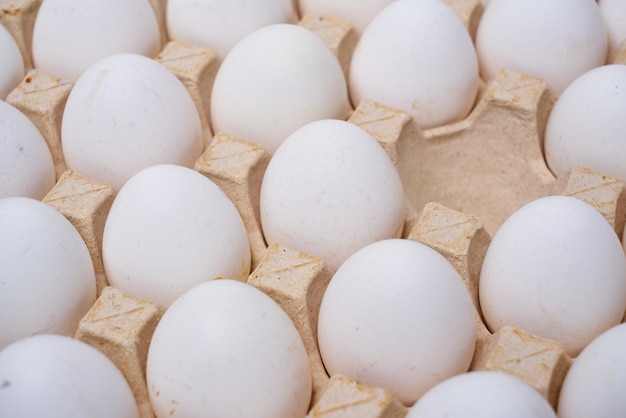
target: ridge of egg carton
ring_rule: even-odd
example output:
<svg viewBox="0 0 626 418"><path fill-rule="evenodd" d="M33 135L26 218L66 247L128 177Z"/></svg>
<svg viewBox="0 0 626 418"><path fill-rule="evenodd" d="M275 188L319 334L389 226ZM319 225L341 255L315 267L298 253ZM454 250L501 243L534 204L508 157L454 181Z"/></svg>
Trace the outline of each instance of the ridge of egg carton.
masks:
<svg viewBox="0 0 626 418"><path fill-rule="evenodd" d="M543 158L541 139L553 101L541 80L504 70L485 89L470 115L461 122L422 131L408 114L370 101L361 102L348 120L369 132L380 142L398 168L407 192L408 214L403 237L425 243L445 256L461 274L474 301L478 333L476 350L470 370L503 370L530 383L555 407L560 387L571 361L559 343L530 335L522 330L505 328L491 335L482 318L477 293L480 268L492 235L511 212L533 199L552 194L572 195L596 207L621 237L626 217L624 181L580 167L558 180L549 171ZM168 42L164 28L165 0L151 0L162 29L163 50L157 59L181 79L192 96L202 120L206 150L193 167L216 183L233 200L243 219L250 238L254 269L247 282L266 292L287 312L304 340L313 373L313 394L309 416L402 417L408 411L383 388L373 388L342 376L328 376L324 370L316 339L317 314L322 295L331 276L320 259L275 244L267 247L261 231L258 202L259 187L270 156L260 146L222 133L212 136L209 120L208 94L220 62L210 50L173 41ZM155 306L108 286L102 265L101 248L104 222L116 194L110 186L65 169L61 151L60 121L72 84L33 69L6 100L27 115L44 135L53 155L58 182L43 201L56 208L72 222L87 244L96 269L99 298L81 322L75 337L95 346L115 362L130 383L143 417L153 416L145 387L145 360L152 333L161 313ZM41 0L1 0L0 20L18 40L28 68L33 68L28 41ZM328 16L308 15L299 23L322 37L343 65L344 75L356 42L348 23ZM445 0L459 15L473 35L484 6L478 0ZM626 63L624 48L616 59Z"/></svg>

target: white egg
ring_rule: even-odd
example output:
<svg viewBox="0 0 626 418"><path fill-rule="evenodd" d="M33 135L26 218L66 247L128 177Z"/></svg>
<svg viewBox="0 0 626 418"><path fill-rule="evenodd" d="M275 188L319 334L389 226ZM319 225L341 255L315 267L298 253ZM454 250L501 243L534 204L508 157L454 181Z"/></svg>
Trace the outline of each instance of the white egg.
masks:
<svg viewBox="0 0 626 418"><path fill-rule="evenodd" d="M63 153L68 167L88 177L111 184L117 190L133 175L142 169L156 164L169 163L192 167L201 154L203 146L200 120L193 100L180 80L156 61L136 54L121 54L108 57L96 63L83 73L69 95L63 116L62 127L62 139Z"/></svg>
<svg viewBox="0 0 626 418"><path fill-rule="evenodd" d="M570 356L575 356L592 340L603 331L621 322L626 306L626 260L619 240L614 230L598 211L586 203L572 197L552 196L536 200L526 205L509 217L496 233L486 253L480 276L479 293L482 312L489 327L494 332L506 325L512 325L534 335L559 341Z"/></svg>
<svg viewBox="0 0 626 418"><path fill-rule="evenodd" d="M404 405L411 405L425 392L440 381L467 370L473 356L476 334L475 316L469 293L456 269L442 256L433 249L414 241L394 239L373 243L358 251L345 261L330 281L321 303L318 324L318 339L323 362L329 374L343 374L361 382L389 389Z"/></svg>
<svg viewBox="0 0 626 418"><path fill-rule="evenodd" d="M198 45L212 50L221 58L225 57L236 43L250 33L265 26L278 23L290 23L294 16L292 0L265 0L261 2L257 2L246 0L167 0L167 26L169 35L173 39Z"/></svg>
<svg viewBox="0 0 626 418"><path fill-rule="evenodd" d="M311 123L299 129L286 139L272 158L265 173L261 187L260 210L263 232L268 243L279 243L289 248L321 258L331 270L336 270L343 261L360 248L375 241L400 236L404 222L404 196L401 180L391 160L377 141L361 128L347 122L336 120L324 120Z"/></svg>
<svg viewBox="0 0 626 418"><path fill-rule="evenodd" d="M108 56L123 53L134 53L152 57L160 51L160 34L155 14L149 2L145 0L47 0L40 5L34 27L32 44L34 65L37 69L74 83L90 65Z"/></svg>
<svg viewBox="0 0 626 418"><path fill-rule="evenodd" d="M139 412L132 392L123 375L106 356L91 346L72 338L55 335L39 335L17 341L0 351L0 395L1 415L5 417L18 418L44 417L139 418Z"/></svg>
<svg viewBox="0 0 626 418"><path fill-rule="evenodd" d="M30 197L36 199L41 199L51 190L55 183L55 170L52 158L48 146L41 134L32 122L17 109L3 101L0 101L0 198L16 196Z"/></svg>
<svg viewBox="0 0 626 418"><path fill-rule="evenodd" d="M598 3L601 12L604 19L608 34L609 49L611 53L609 58L618 53L620 48L626 40L626 3L622 0L599 0Z"/></svg>
<svg viewBox="0 0 626 418"><path fill-rule="evenodd" d="M502 67L543 79L554 97L558 97L567 86L580 75L589 70L605 63L608 42L606 28L598 5L592 0L492 0L484 11L476 34L476 46L483 78L487 81L493 79Z"/></svg>
<svg viewBox="0 0 626 418"><path fill-rule="evenodd" d="M338 61L319 37L299 26L287 24L277 24L265 27L252 33L239 42L226 57L216 76L211 98L211 119L215 132L225 132L231 135L263 146L269 153L273 153L284 139L301 126L317 120L331 118L342 119L347 116L349 109L346 83Z"/></svg>
<svg viewBox="0 0 626 418"><path fill-rule="evenodd" d="M479 82L477 57L469 34L455 13L447 6L438 0L400 0L393 2L377 15L364 32L352 58L349 79L350 94L354 105L366 98L409 112L421 127L429 128L460 120L466 116L474 102Z"/></svg>
<svg viewBox="0 0 626 418"><path fill-rule="evenodd" d="M96 299L96 286L94 268L86 245L72 224L56 210L37 200L22 197L0 198L0 276L0 348L22 338L41 333L72 335L83 317Z"/></svg>
<svg viewBox="0 0 626 418"><path fill-rule="evenodd" d="M544 144L547 163L554 174L559 177L564 176L568 171L577 166L583 166L597 171L603 174L614 176L626 180L626 99L626 65L606 65L590 70L571 83L559 98L549 116L546 128Z"/></svg>
<svg viewBox="0 0 626 418"><path fill-rule="evenodd" d="M246 284L230 280L218 280L198 285L185 293L166 311L156 329L150 345L147 363L147 380L151 403L158 418L177 416L191 417L210 416L224 418L235 417L282 418L303 417L308 410L312 387L310 367L305 349L297 330L285 312L271 299L259 290Z"/></svg>
<svg viewBox="0 0 626 418"><path fill-rule="evenodd" d="M0 23L0 57L3 57L0 61L0 100L4 100L7 96L21 81L25 74L24 64L20 50L15 40L9 31Z"/></svg>
<svg viewBox="0 0 626 418"><path fill-rule="evenodd" d="M560 418L579 418L596 417L601 418L622 417L626 411L626 360L624 353L626 346L626 322L607 330L590 342L575 360L564 380L559 397L558 412Z"/></svg>
<svg viewBox="0 0 626 418"><path fill-rule="evenodd" d="M450 378L430 389L410 410L406 418L432 418L436 417L457 418L479 417L484 418L557 418L551 406L535 389L519 379L502 372L488 371L466 373Z"/></svg>
<svg viewBox="0 0 626 418"><path fill-rule="evenodd" d="M110 284L132 295L153 301L162 308L167 308L177 297L190 288L202 282L219 278L246 280L250 270L251 257L248 239L244 224L235 206L229 199L212 181L191 169L173 165L156 165L143 170L131 178L118 194L111 208L105 224L102 247L104 267Z"/></svg>
<svg viewBox="0 0 626 418"><path fill-rule="evenodd" d="M326 14L334 17L343 19L352 23L354 28L359 36L375 16L386 6L396 0L362 0L357 2L350 0L299 0L299 7L302 15L310 12Z"/></svg>

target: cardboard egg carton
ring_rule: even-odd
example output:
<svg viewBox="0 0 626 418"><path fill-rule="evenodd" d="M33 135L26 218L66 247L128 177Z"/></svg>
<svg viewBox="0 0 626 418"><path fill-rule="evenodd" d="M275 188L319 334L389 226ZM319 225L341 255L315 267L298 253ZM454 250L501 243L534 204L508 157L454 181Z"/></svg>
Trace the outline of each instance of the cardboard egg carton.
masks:
<svg viewBox="0 0 626 418"><path fill-rule="evenodd" d="M558 342L540 338L508 326L492 334L483 322L478 295L478 284L482 262L493 235L508 216L529 201L546 195L561 194L577 197L596 207L621 237L626 219L624 182L580 166L559 180L550 173L542 154L542 137L553 102L542 80L503 69L495 80L484 87L470 115L460 122L422 131L407 113L367 100L358 105L348 120L364 129L379 141L397 167L405 189L407 212L403 238L419 241L438 251L457 269L466 284L475 307L478 341L470 370L501 370L521 378L539 391L555 407L561 385L572 361ZM308 353L313 379L313 393L308 417L404 417L408 411L387 389L373 387L340 375L328 376L317 345L317 320L321 299L332 275L320 259L264 240L259 213L260 185L270 157L263 148L244 139L210 131L210 91L220 62L211 50L167 39L164 22L166 0L151 0L161 28L163 49L156 59L173 72L187 88L200 114L206 149L193 168L216 183L232 200L242 217L250 240L253 270L247 282L266 293L285 310L300 333ZM30 72L6 100L27 115L43 133L53 156L58 182L43 201L60 211L77 228L87 245L96 270L98 299L80 323L75 337L101 350L119 367L131 386L142 417L153 417L145 379L146 358L152 334L162 314L153 303L130 296L108 285L102 261L102 237L106 218L116 193L109 185L67 170L62 156L60 124L71 84L32 68L30 45L34 20L42 0L0 0L0 20L17 39ZM348 22L328 16L308 14L299 23L322 38L337 57L346 76L357 40ZM480 0L445 0L457 13L473 37L483 10ZM616 59L626 61L624 50Z"/></svg>

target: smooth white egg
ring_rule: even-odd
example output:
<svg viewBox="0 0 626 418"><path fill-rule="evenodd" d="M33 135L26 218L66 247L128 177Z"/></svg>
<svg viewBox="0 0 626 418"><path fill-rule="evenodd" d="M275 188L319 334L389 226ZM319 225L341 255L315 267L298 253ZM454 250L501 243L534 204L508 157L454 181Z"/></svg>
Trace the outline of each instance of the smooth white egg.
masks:
<svg viewBox="0 0 626 418"><path fill-rule="evenodd" d="M556 102L549 116L546 128L544 144L546 160L551 170L557 177L561 177L577 166L583 166L607 175L614 176L626 181L626 120L626 66L622 65L606 65L588 71L570 84Z"/></svg>
<svg viewBox="0 0 626 418"><path fill-rule="evenodd" d="M317 120L331 118L344 119L349 111L349 104L344 76L338 61L321 39L311 32L299 26L287 24L278 24L265 27L252 33L239 42L225 58L216 76L211 98L211 116L214 132L222 132L263 146L271 155L285 138L303 125Z"/></svg>
<svg viewBox="0 0 626 418"><path fill-rule="evenodd" d="M37 69L74 83L90 65L108 56L123 53L134 53L152 57L160 51L160 34L155 14L149 1L143 0L47 0L40 5L34 27L32 44L34 65Z"/></svg>
<svg viewBox="0 0 626 418"><path fill-rule="evenodd" d="M37 200L22 197L0 198L0 276L0 348L20 339L37 334L50 333L71 335L75 332L80 320L96 300L96 286L94 268L86 245L73 225L62 215L51 207Z"/></svg>
<svg viewBox="0 0 626 418"><path fill-rule="evenodd" d="M350 67L349 84L352 103L356 106L365 98L409 112L421 127L429 128L460 120L465 117L472 107L476 96L479 78L477 57L469 34L456 14L439 0L399 0L393 2L377 15L364 32L354 52Z"/></svg>
<svg viewBox="0 0 626 418"><path fill-rule="evenodd" d="M593 68L604 64L607 53L607 31L598 5L592 0L492 0L486 8L479 24L476 37L476 47L480 63L482 77L486 81L492 80L502 67L543 79L554 97L558 97L565 88L580 75Z"/></svg>
<svg viewBox="0 0 626 418"><path fill-rule="evenodd" d="M253 31L272 24L291 22L294 16L294 12L292 0L265 0L261 2L251 2L247 0L167 0L167 26L169 35L173 39L194 44L213 50L219 57L224 58L236 43Z"/></svg>
<svg viewBox="0 0 626 418"><path fill-rule="evenodd" d="M303 417L307 412L311 396L312 385L310 368L306 351L298 332L286 313L269 297L259 290L247 284L230 280L217 280L198 285L185 293L170 306L157 326L150 345L147 363L147 381L151 403L158 418L177 416L195 417L210 416L225 418L233 417L284 418Z"/></svg>
<svg viewBox="0 0 626 418"><path fill-rule="evenodd" d="M623 351L626 346L626 322L607 330L591 341L574 361L564 380L559 397L558 412L560 418L617 417L623 416L626 411L626 366L626 358Z"/></svg>
<svg viewBox="0 0 626 418"><path fill-rule="evenodd" d="M321 302L318 324L318 339L323 362L330 375L339 373L373 386L388 388L404 405L411 405L426 391L443 380L468 370L474 352L476 329L473 307L469 293L456 269L440 254L423 244L408 240L393 239L373 243L355 253L343 263L331 280Z"/></svg>
<svg viewBox="0 0 626 418"><path fill-rule="evenodd" d="M299 8L302 15L310 12L325 14L351 22L357 34L360 35L375 16L385 7L395 0L362 0L357 2L350 0L298 0Z"/></svg>
<svg viewBox="0 0 626 418"><path fill-rule="evenodd" d="M0 401L2 416L14 418L50 417L131 418L139 418L139 412L132 392L125 378L110 359L89 345L69 337L54 335L39 335L17 341L0 351Z"/></svg>
<svg viewBox="0 0 626 418"><path fill-rule="evenodd" d="M377 141L361 128L347 122L338 120L324 120L311 123L301 128L288 137L275 153L266 170L260 191L260 211L262 226L267 243L279 243L289 248L321 258L331 270L336 270L351 254L368 244L379 240L400 236L404 222L404 195L401 180L391 160Z"/></svg>
<svg viewBox="0 0 626 418"><path fill-rule="evenodd" d="M133 175L142 169L157 164L175 164L192 167L201 154L203 147L201 125L195 104L181 81L164 67L152 59L134 54L121 54L108 57L89 67L75 84L68 98L62 121L62 142L63 152L68 168L88 177L108 183L118 190Z"/></svg>
<svg viewBox="0 0 626 418"><path fill-rule="evenodd" d="M432 418L436 417L459 418L479 417L484 418L556 418L556 414L549 403L532 387L523 381L517 378L502 372L490 371L480 371L462 374L446 380L429 390L410 410L406 418Z"/></svg>
<svg viewBox="0 0 626 418"><path fill-rule="evenodd" d="M626 41L626 3L622 0L599 0L598 3L601 12L604 19L608 34L609 51L610 49L609 59L613 59L623 45L624 41Z"/></svg>
<svg viewBox="0 0 626 418"><path fill-rule="evenodd" d="M614 230L595 208L573 197L551 196L536 200L524 206L509 217L496 233L486 253L481 272L479 286L480 306L488 326L493 333L506 325L514 326L541 337L560 341L570 356L576 356L588 343L605 330L621 322L626 306L626 261L621 244Z"/></svg>
<svg viewBox="0 0 626 418"><path fill-rule="evenodd" d="M0 198L18 196L42 199L51 190L55 183L55 169L50 151L42 135L31 121L17 109L3 101L0 101Z"/></svg>
<svg viewBox="0 0 626 418"><path fill-rule="evenodd" d="M21 81L25 74L25 68L21 52L15 40L9 31L0 23L0 56L2 59L0 62L0 100L4 100L7 96Z"/></svg>
<svg viewBox="0 0 626 418"><path fill-rule="evenodd" d="M246 280L250 270L251 258L248 238L244 224L235 206L223 192L211 180L189 168L173 165L156 165L143 170L131 178L116 196L105 223L102 246L103 261L107 277L110 284L132 295L153 301L164 309L186 290L202 282L219 278Z"/></svg>

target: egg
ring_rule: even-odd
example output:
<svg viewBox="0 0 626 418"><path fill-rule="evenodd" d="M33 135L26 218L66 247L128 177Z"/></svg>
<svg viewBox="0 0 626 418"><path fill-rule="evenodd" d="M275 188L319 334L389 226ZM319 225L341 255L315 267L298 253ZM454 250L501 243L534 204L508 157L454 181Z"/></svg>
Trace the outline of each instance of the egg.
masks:
<svg viewBox="0 0 626 418"><path fill-rule="evenodd" d="M0 198L0 284L0 349L19 339L37 334L48 333L71 335L75 332L80 320L96 300L96 286L94 268L86 245L72 224L53 208L37 200L23 197Z"/></svg>
<svg viewBox="0 0 626 418"><path fill-rule="evenodd" d="M624 347L626 347L626 322L605 331L588 344L576 359L565 377L559 396L558 413L560 418L611 417L622 417L626 409L626 399L624 395L626 388L626 359L624 355Z"/></svg>
<svg viewBox="0 0 626 418"><path fill-rule="evenodd" d="M217 73L211 97L211 120L215 132L224 132L238 138L258 144L272 154L286 137L305 124L318 120L330 118L344 119L350 110L345 79L338 61L321 39L311 32L296 25L276 24L255 31L237 43L224 60Z"/></svg>
<svg viewBox="0 0 626 418"><path fill-rule="evenodd" d="M0 198L19 196L41 199L51 190L55 183L55 169L50 151L42 135L31 121L17 109L3 101L0 101Z"/></svg>
<svg viewBox="0 0 626 418"><path fill-rule="evenodd" d="M626 39L626 2L619 0L599 0L598 4L608 32L608 41L610 54L608 59L612 59L619 51Z"/></svg>
<svg viewBox="0 0 626 418"><path fill-rule="evenodd" d="M425 393L409 412L405 418L430 418L435 417L458 418L476 417L487 418L499 418L503 417L512 418L557 418L551 406L537 391L522 380L502 372L492 371L479 371L462 374L443 381Z"/></svg>
<svg viewBox="0 0 626 418"><path fill-rule="evenodd" d="M123 53L134 53L152 57L160 51L160 34L155 14L149 2L145 0L108 0L104 2L96 0L47 0L39 7L32 34L32 48L35 67L39 70L74 83L90 65L108 56Z"/></svg>
<svg viewBox="0 0 626 418"><path fill-rule="evenodd" d="M349 21L358 35L360 35L375 16L385 7L396 0L363 0L356 2L349 0L298 0L301 15L311 12L325 14Z"/></svg>
<svg viewBox="0 0 626 418"><path fill-rule="evenodd" d="M39 335L17 341L0 351L0 401L2 416L14 418L48 417L139 418L139 412L132 392L123 375L107 357L94 348L80 341L67 337L55 335Z"/></svg>
<svg viewBox="0 0 626 418"><path fill-rule="evenodd" d="M349 87L352 102L356 106L365 98L408 112L422 128L427 129L463 119L472 108L477 92L479 78L477 57L469 34L454 12L439 0L398 0L383 9L372 21L364 32L354 52L350 66Z"/></svg>
<svg viewBox="0 0 626 418"><path fill-rule="evenodd" d="M600 333L621 322L626 306L626 261L621 244L614 230L595 208L573 197L551 196L530 202L510 216L495 234L485 256L480 275L479 290L480 305L489 329L494 332L506 325L517 327L533 335L559 341L570 356L575 356Z"/></svg>
<svg viewBox="0 0 626 418"><path fill-rule="evenodd" d="M173 165L157 165L145 169L133 176L119 192L112 205L105 224L102 245L102 254L105 271L110 284L129 294L152 301L163 309L167 308L178 296L198 283L219 278L246 280L250 270L251 258L249 242L245 227L237 209L224 193L209 179L189 168Z"/></svg>
<svg viewBox="0 0 626 418"><path fill-rule="evenodd" d="M269 296L247 284L230 280L217 280L195 286L177 299L165 313L155 331L149 348L147 364L147 382L151 403L157 417L183 416L188 417L213 416L222 418L237 417L281 418L304 417L308 410L312 387L310 367L305 349L297 330L285 312Z"/></svg>
<svg viewBox="0 0 626 418"><path fill-rule="evenodd" d="M9 31L0 23L0 56L2 59L0 62L0 100L4 100L13 89L17 86L24 76L25 72L24 64L20 50L15 40Z"/></svg>
<svg viewBox="0 0 626 418"><path fill-rule="evenodd" d="M368 244L379 240L400 236L404 223L404 195L401 180L392 162L379 143L363 129L344 121L336 120L321 120L306 125L289 136L279 148L270 161L263 178L260 194L260 214L263 232L268 244L275 243L321 258L330 270L334 270L353 253Z"/></svg>
<svg viewBox="0 0 626 418"><path fill-rule="evenodd" d="M68 168L90 178L108 183L117 191L133 175L142 169L153 165L169 163L192 167L201 154L203 148L201 124L194 102L181 81L164 67L152 59L136 54L119 54L102 59L87 69L75 84L68 98L63 115L61 130L63 153Z"/></svg>
<svg viewBox="0 0 626 418"><path fill-rule="evenodd" d="M173 39L194 44L213 50L219 57L224 58L236 43L247 35L255 30L271 24L291 22L294 16L292 0L265 0L261 2L251 2L247 0L206 0L202 1L190 0L167 0L167 27L169 35Z"/></svg>
<svg viewBox="0 0 626 418"><path fill-rule="evenodd" d="M607 31L598 5L592 0L492 0L486 8L478 26L476 37L476 47L480 63L481 73L485 81L492 80L500 69L504 68L543 79L554 98L558 97L571 82L590 69L604 64L607 53Z"/></svg>
<svg viewBox="0 0 626 418"><path fill-rule="evenodd" d="M626 181L626 121L626 65L605 65L588 71L570 84L556 102L549 116L546 128L544 144L546 161L554 174L558 177L564 176L574 167L583 166L607 175L614 176Z"/></svg>
<svg viewBox="0 0 626 418"><path fill-rule="evenodd" d="M476 329L473 307L469 293L456 269L440 254L423 244L411 240L392 239L377 242L362 248L345 261L331 279L321 303L318 321L318 341L323 362L329 374L344 374L360 382L389 389L397 399L406 405L412 405L426 391L441 381L468 369L474 352Z"/></svg>

